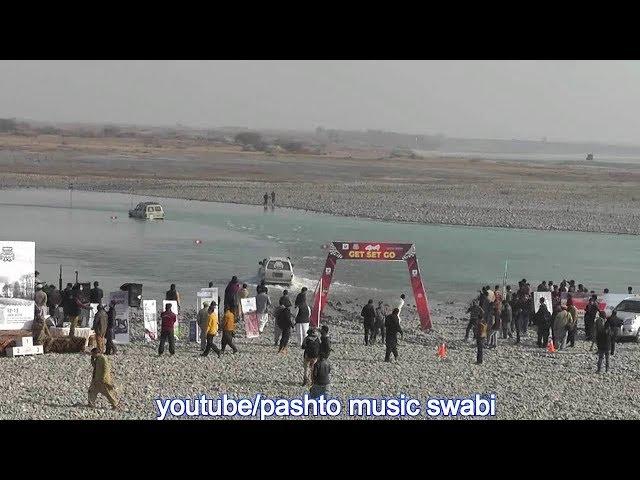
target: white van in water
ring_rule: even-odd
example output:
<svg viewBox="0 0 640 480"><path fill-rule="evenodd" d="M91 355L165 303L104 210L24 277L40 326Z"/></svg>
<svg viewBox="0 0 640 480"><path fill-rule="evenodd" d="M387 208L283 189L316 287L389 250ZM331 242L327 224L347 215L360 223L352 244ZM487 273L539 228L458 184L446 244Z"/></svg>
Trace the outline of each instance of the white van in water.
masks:
<svg viewBox="0 0 640 480"><path fill-rule="evenodd" d="M164 219L164 212L162 206L157 203L153 202L141 202L133 209L129 211L129 217L144 219Z"/></svg>
<svg viewBox="0 0 640 480"><path fill-rule="evenodd" d="M260 280L264 280L266 283L275 284L292 285L294 278L293 265L288 257L270 257L260 262L259 272L258 275Z"/></svg>
<svg viewBox="0 0 640 480"><path fill-rule="evenodd" d="M634 337L637 342L640 338L640 297L636 296L630 296L619 303L615 308L617 315L623 322L620 333L620 337Z"/></svg>

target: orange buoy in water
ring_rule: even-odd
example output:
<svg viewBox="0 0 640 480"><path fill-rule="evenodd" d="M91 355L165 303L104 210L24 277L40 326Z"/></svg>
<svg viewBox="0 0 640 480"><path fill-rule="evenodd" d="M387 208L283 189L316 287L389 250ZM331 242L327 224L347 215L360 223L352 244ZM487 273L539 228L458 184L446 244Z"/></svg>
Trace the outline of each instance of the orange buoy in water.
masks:
<svg viewBox="0 0 640 480"><path fill-rule="evenodd" d="M195 241L194 239L194 244L197 245L203 244L202 243L202 241L198 239L196 239Z"/></svg>

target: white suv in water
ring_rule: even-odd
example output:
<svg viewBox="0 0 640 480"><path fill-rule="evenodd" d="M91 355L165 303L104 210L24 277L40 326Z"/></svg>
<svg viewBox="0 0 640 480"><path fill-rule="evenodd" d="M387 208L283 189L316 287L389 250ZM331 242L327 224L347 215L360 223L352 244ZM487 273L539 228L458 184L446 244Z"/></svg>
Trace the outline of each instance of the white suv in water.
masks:
<svg viewBox="0 0 640 480"><path fill-rule="evenodd" d="M260 280L264 280L266 283L275 284L292 285L294 278L293 265L288 257L270 257L260 262L259 274Z"/></svg>
<svg viewBox="0 0 640 480"><path fill-rule="evenodd" d="M617 316L621 319L623 323L621 328L620 337L635 337L637 342L640 338L640 297L632 296L621 301L616 307Z"/></svg>

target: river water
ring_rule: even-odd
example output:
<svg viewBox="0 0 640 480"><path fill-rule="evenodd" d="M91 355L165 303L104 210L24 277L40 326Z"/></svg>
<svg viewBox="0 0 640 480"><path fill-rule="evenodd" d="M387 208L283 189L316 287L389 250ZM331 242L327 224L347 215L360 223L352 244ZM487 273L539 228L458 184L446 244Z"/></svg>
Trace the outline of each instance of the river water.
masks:
<svg viewBox="0 0 640 480"><path fill-rule="evenodd" d="M257 262L264 257L284 255L292 257L298 281L291 289L296 293L303 284L313 291L328 253L321 247L331 241L414 242L429 298L439 300L466 300L483 284L501 283L507 258L508 262L508 283L515 284L524 276L534 287L542 280L570 278L598 290L607 287L613 292L625 292L629 284L640 290L640 243L636 236L393 223L304 212L288 209L265 210L261 207L171 199L157 199L167 212L165 221L145 221L128 218L127 210L139 202L150 199L121 194L83 192L39 189L0 191L0 239L36 241L36 263L42 279L57 283L59 265L63 265L64 283L73 281L77 269L80 281L99 281L105 292L118 289L123 282L142 282L144 298L162 299L170 283L176 283L186 305L195 305L195 292L212 281L222 289L233 274L252 285L256 283ZM359 262L346 260L338 263L330 291L386 299L411 290L405 262Z"/></svg>

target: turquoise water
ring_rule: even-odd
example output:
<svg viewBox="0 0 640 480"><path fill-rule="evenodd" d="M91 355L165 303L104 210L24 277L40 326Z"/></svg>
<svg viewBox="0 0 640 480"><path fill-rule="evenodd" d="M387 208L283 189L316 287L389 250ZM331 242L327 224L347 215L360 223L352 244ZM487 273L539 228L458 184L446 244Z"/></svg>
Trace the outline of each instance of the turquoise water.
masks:
<svg viewBox="0 0 640 480"><path fill-rule="evenodd" d="M106 291L115 290L124 282L144 283L144 298L162 298L170 283L176 283L186 302L195 303L195 292L210 281L222 288L233 274L255 286L258 260L271 255L292 256L298 281L292 290L296 291L303 285L314 288L326 258L322 245L334 241L415 242L428 297L439 300L454 299L465 300L483 284L501 283L507 257L509 268L508 282L515 285L523 276L534 286L542 280L572 278L594 289L610 288L611 292L625 292L628 284L640 291L640 244L636 236L406 224L333 216L278 208L265 211L261 207L170 199L156 199L165 207L165 221L142 221L128 218L127 211L138 202L150 199L120 194L73 192L73 209L68 191L27 189L0 192L0 218L3 240L35 240L37 268L45 280L57 282L59 264L63 265L65 282L74 280L74 271L78 269L80 281L100 281ZM338 263L331 290L383 298L395 296L401 291L410 292L407 268L404 262L357 262L344 260Z"/></svg>

